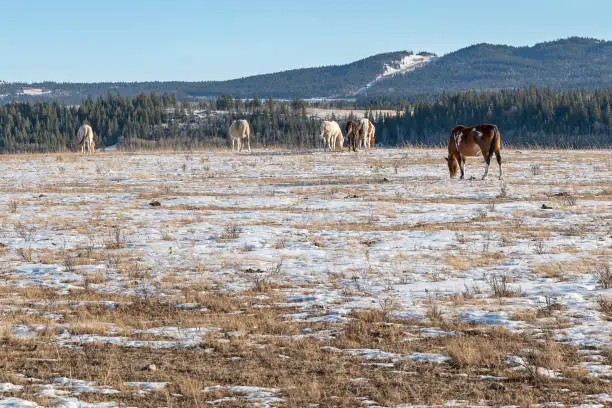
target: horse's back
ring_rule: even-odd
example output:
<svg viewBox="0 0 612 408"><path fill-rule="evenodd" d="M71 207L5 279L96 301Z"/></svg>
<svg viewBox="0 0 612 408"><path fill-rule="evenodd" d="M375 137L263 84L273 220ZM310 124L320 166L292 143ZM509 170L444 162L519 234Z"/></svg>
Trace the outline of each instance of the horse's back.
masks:
<svg viewBox="0 0 612 408"><path fill-rule="evenodd" d="M233 138L242 138L250 136L250 127L248 121L244 119L238 119L240 120L235 120L231 123L230 128L230 136Z"/></svg>

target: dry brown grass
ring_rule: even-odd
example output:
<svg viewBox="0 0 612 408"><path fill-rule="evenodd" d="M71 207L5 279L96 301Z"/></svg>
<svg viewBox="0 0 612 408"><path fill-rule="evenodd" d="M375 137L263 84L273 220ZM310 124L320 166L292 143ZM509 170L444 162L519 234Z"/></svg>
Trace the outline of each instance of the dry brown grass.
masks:
<svg viewBox="0 0 612 408"><path fill-rule="evenodd" d="M455 270L464 271L472 268L492 266L498 264L505 259L504 253L500 252L491 252L493 253L481 254L451 255L445 255L444 262Z"/></svg>
<svg viewBox="0 0 612 408"><path fill-rule="evenodd" d="M540 263L536 264L534 268L536 273L548 278L559 278L565 275L581 275L587 273L592 273L594 269L598 265L597 261L591 258L582 258L569 262L562 262Z"/></svg>
<svg viewBox="0 0 612 408"><path fill-rule="evenodd" d="M599 307L599 310L606 316L608 320L612 320L612 298L603 296L602 296L597 299L597 303Z"/></svg>
<svg viewBox="0 0 612 408"><path fill-rule="evenodd" d="M453 364L461 368L474 368L485 367L495 369L500 369L504 368L504 356L516 352L518 345L507 341L496 341L492 340L475 342L470 336L452 336L445 345L445 350L452 359Z"/></svg>
<svg viewBox="0 0 612 408"><path fill-rule="evenodd" d="M524 401L534 402L546 397L568 403L578 403L583 395L601 392L605 385L597 381L584 381L584 376L569 377L550 388L535 387L527 372L520 374L510 372L503 362L504 355L519 354L526 349L533 349L533 364L557 370L567 370L575 361L572 348L549 342L542 344L527 335L514 334L503 328L477 328L470 325L443 324L443 329L464 331L465 335L426 339L408 342L404 339L418 335L422 323L390 319L379 309L352 313L352 320L346 325L295 322L282 317L288 309L274 307L279 298L260 299L256 293L242 292L238 303L235 296L188 288L180 301L190 300L207 307L209 312L177 309L172 302L153 299L124 298L114 310L98 303L89 303L73 308L61 301L70 298L95 298L92 292L79 291L65 296L47 290L27 291L31 296L40 300L51 297L54 301L50 308L62 309L66 314L63 322L73 334L121 335L143 340L160 340L166 338L144 334L133 335L130 330L158 327L171 323L185 327L219 327L221 331L207 336L200 347L211 352L179 348L163 350L84 343L80 349L56 348L48 339L55 335L52 330L33 339L17 339L8 332L0 337L0 366L7 372L18 372L46 380L61 376L91 380L120 391L111 400L127 405L152 406L170 403L174 406L201 406L204 401L229 395L226 390L204 395L200 391L211 384L246 385L279 388L285 401L281 406L304 406L315 401L322 406L359 406L358 397L366 397L386 406L404 403L442 403L450 399L486 399L495 404L515 403L518 393ZM325 349L326 344L337 348L374 348L402 355L418 352L442 353L454 358L451 365L418 364L408 360L397 362L391 368L367 365L362 358ZM124 385L124 381L168 381L171 385L163 392L139 396ZM342 329L334 340L323 341L301 336L306 326L315 330ZM514 378L497 389L488 388L485 382L474 380L481 372ZM41 402L34 389L28 386L20 397ZM91 402L110 399L96 394L83 394L79 398ZM222 335L228 331L240 331L241 335L229 337ZM159 368L155 371L142 370L151 363ZM418 373L419 382L415 382L410 372ZM468 380L455 374L468 373ZM561 393L560 388L571 389L570 393Z"/></svg>

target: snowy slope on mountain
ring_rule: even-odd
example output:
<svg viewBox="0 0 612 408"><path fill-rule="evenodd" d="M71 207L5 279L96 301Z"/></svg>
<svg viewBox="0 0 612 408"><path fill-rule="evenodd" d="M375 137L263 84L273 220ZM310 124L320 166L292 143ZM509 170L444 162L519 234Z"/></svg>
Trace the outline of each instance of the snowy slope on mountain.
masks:
<svg viewBox="0 0 612 408"><path fill-rule="evenodd" d="M356 94L362 93L376 83L383 79L399 74L411 72L422 67L428 63L438 58L438 57L432 54L422 53L424 54L413 55L415 54L404 56L401 60L393 61L388 64L385 64L383 72L377 76L374 80L370 82L363 87L357 90Z"/></svg>

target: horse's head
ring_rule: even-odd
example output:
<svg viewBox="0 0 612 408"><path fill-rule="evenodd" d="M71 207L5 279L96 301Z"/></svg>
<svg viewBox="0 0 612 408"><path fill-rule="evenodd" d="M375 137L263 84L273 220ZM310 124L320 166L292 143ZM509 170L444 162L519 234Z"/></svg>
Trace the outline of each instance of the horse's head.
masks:
<svg viewBox="0 0 612 408"><path fill-rule="evenodd" d="M451 179L455 177L458 171L458 163L456 157L452 156L450 157L445 157L445 158L447 162L450 175Z"/></svg>

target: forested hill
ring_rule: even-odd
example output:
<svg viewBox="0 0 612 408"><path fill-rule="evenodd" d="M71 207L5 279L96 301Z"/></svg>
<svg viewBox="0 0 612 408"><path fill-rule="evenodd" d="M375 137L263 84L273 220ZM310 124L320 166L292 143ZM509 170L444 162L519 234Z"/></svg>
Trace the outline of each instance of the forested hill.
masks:
<svg viewBox="0 0 612 408"><path fill-rule="evenodd" d="M522 88L532 85L560 90L606 88L612 86L612 41L603 41L585 38L571 38L537 44L531 47L513 47L502 45L480 44L471 46L446 55L416 71L388 77L374 85L368 91L368 96L394 95L413 96L438 95L444 92L475 90L493 90L513 88Z"/></svg>
<svg viewBox="0 0 612 408"><path fill-rule="evenodd" d="M565 39L537 44L530 47L514 47L503 45L477 44L440 57L427 53L414 54L405 51L380 54L347 64L292 70L225 81L182 82L62 83L47 82L38 84L0 83L0 103L15 101L54 100L65 103L78 104L87 97L106 97L109 91L126 97L150 92L174 94L178 100L227 95L242 98L257 96L291 99L298 98L331 98L358 97L364 103L371 99L400 98L421 99L425 97L437 97L446 92L482 90L517 89L533 85L539 88L548 87L554 90L583 89L591 90L612 87L612 41L573 37Z"/></svg>
<svg viewBox="0 0 612 408"><path fill-rule="evenodd" d="M262 97L287 98L336 97L351 96L388 74L410 69L418 68L435 56L428 53L415 55L411 52L401 51L376 55L344 65L334 65L315 68L298 69L225 81L191 82L135 82L105 83L61 83L49 82L29 84L17 83L0 83L0 102L57 99L62 102L77 104L86 97L96 98L100 96L106 97L108 92L117 92L124 96L133 96L143 93L174 93L179 101L195 97L228 95L244 98L258 95Z"/></svg>
<svg viewBox="0 0 612 408"><path fill-rule="evenodd" d="M219 96L224 94L236 97L251 97L255 94L280 98L344 97L354 95L369 83L374 82L378 76L388 72L388 67L397 67L407 57L412 56L411 52L402 51L377 55L348 64L292 70L220 82L206 82L190 88L189 93L193 96ZM423 57L431 54L423 53Z"/></svg>

